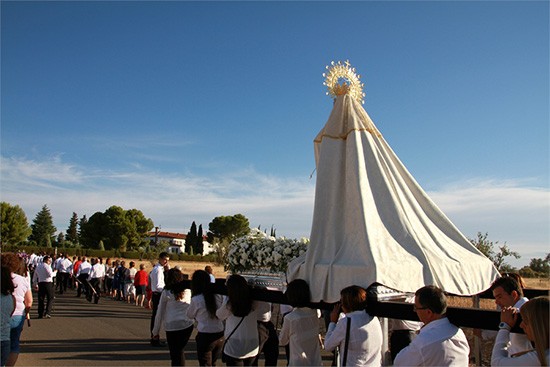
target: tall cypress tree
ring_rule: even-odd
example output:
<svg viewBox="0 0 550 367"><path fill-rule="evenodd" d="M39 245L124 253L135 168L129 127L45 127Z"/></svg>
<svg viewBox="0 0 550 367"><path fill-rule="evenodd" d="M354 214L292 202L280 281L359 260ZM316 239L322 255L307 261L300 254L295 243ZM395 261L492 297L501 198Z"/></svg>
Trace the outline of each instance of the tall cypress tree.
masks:
<svg viewBox="0 0 550 367"><path fill-rule="evenodd" d="M67 228L65 239L72 242L74 244L78 244L79 240L78 231L78 216L74 211L70 220L68 230Z"/></svg>
<svg viewBox="0 0 550 367"><path fill-rule="evenodd" d="M203 234L202 223L199 227L197 235L196 244L196 251L194 251L195 254L199 254L202 255L204 250L203 239Z"/></svg>
<svg viewBox="0 0 550 367"><path fill-rule="evenodd" d="M41 210L36 216L31 225L32 233L29 240L35 241L38 246L48 247L52 247L52 238L55 234L56 228L53 224L53 219L50 212L49 208L45 204Z"/></svg>
<svg viewBox="0 0 550 367"><path fill-rule="evenodd" d="M185 242L185 252L189 254L196 253L194 252L195 248L195 244L197 235L197 229L195 221L193 221L190 230L187 234L187 236Z"/></svg>

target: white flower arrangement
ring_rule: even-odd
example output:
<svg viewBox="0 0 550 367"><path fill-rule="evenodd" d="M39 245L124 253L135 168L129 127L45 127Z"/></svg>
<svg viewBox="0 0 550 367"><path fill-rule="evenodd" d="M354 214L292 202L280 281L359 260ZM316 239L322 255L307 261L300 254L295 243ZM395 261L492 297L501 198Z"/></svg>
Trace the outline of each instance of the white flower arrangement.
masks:
<svg viewBox="0 0 550 367"><path fill-rule="evenodd" d="M256 270L268 270L275 273L280 272L284 273L287 269L288 263L305 252L309 243L309 239L305 238L298 239L288 239L284 237L277 237L269 236L258 229L252 229L247 235L238 238L232 241L229 247L227 262L225 268L234 273Z"/></svg>

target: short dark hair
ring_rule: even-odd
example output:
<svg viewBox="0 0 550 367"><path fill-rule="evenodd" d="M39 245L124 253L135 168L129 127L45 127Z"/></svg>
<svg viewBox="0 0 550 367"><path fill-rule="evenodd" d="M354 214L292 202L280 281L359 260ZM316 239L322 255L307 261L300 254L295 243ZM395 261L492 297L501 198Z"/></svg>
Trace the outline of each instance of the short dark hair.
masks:
<svg viewBox="0 0 550 367"><path fill-rule="evenodd" d="M302 279L295 279L288 284L285 296L290 305L294 307L308 307L311 299L310 290L308 283Z"/></svg>
<svg viewBox="0 0 550 367"><path fill-rule="evenodd" d="M504 291L508 294L512 294L512 291L516 291L518 293L519 297L523 297L523 292L521 287L515 278L508 276L504 276L506 277L497 278L492 284L490 290L493 291L498 287L502 287Z"/></svg>
<svg viewBox="0 0 550 367"><path fill-rule="evenodd" d="M161 259L165 259L170 257L168 253L166 252L162 252L160 253L158 258Z"/></svg>
<svg viewBox="0 0 550 367"><path fill-rule="evenodd" d="M347 310L352 311L356 311L365 309L366 305L367 297L367 293L365 289L357 285L353 285L342 289L340 293L341 297L342 304Z"/></svg>
<svg viewBox="0 0 550 367"><path fill-rule="evenodd" d="M446 313L447 305L446 297L443 291L439 288L433 285L429 285L421 288L416 291L415 294L421 306L426 308L432 311L433 313L442 315Z"/></svg>

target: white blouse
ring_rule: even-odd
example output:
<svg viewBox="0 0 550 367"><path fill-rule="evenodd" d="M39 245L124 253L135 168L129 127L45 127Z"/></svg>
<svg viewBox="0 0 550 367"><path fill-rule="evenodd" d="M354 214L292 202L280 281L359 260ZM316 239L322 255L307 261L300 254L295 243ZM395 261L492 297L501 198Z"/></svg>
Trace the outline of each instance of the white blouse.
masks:
<svg viewBox="0 0 550 367"><path fill-rule="evenodd" d="M536 351L531 349L530 351L522 355L515 357L509 357L507 347L510 340L510 331L501 328L498 332L492 352L491 361L491 366L539 366L541 365ZM546 356L547 362L550 362L550 350L546 348Z"/></svg>
<svg viewBox="0 0 550 367"><path fill-rule="evenodd" d="M289 359L289 366L322 366L322 362L319 335L319 318L316 310L305 307L303 308L296 308L284 317L283 325L279 337L280 345L289 345L290 354Z"/></svg>
<svg viewBox="0 0 550 367"><path fill-rule="evenodd" d="M187 316L191 319L195 319L197 322L197 331L203 333L218 333L224 331L224 323L215 316L212 318L208 312L206 306L204 296L201 294L192 297L190 306L187 311ZM215 295L216 299L216 305L218 309L221 305L223 299L221 295Z"/></svg>
<svg viewBox="0 0 550 367"><path fill-rule="evenodd" d="M168 290L164 290L161 295L160 300L155 319L154 327L152 331L153 335L158 335L162 326L164 326L165 331L174 331L186 329L194 324L192 319L187 317L187 311L189 307L191 299L191 292L189 289L185 289L181 300L177 300L172 292Z"/></svg>
<svg viewBox="0 0 550 367"><path fill-rule="evenodd" d="M257 322L257 306L255 302L253 303L252 310L245 318L234 316L227 304L227 297L224 297L224 301L221 307L217 310L216 314L220 320L226 320L225 333L226 345L225 343L224 353L234 358L241 359L257 356L259 350L259 342Z"/></svg>
<svg viewBox="0 0 550 367"><path fill-rule="evenodd" d="M346 366L382 366L381 353L383 338L381 325L379 319L371 316L363 310L350 312L336 324L332 322L329 325L325 339L325 349L330 352L338 346L340 347L340 353L341 365L344 366L343 362L345 346L346 331L348 319L351 319L348 352Z"/></svg>

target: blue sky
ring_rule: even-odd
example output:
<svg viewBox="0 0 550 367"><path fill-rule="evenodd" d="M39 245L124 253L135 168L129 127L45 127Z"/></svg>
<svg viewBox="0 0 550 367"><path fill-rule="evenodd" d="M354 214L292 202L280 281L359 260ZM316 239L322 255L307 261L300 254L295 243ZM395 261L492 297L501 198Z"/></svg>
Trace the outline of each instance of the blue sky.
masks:
<svg viewBox="0 0 550 367"><path fill-rule="evenodd" d="M349 59L365 82L365 108L383 135L418 182L465 235L472 239L479 230L523 255L514 265L522 265L550 251L549 132L549 5L547 1L429 2L181 2L19 2L1 1L1 200L22 206L30 222L45 203L50 207L58 230L65 231L72 213L89 216L112 205L140 209L164 230L187 233L192 220L206 227L215 216L241 213L248 217L252 226L275 227L278 235L309 238L315 189L313 139L331 114L332 103L322 84L324 67L332 61Z"/></svg>

